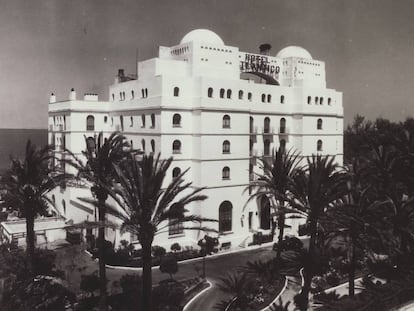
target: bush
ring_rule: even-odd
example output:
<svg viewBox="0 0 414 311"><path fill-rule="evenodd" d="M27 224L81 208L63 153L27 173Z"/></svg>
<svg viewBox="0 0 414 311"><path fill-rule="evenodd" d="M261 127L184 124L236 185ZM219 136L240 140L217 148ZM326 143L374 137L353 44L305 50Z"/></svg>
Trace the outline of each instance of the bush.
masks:
<svg viewBox="0 0 414 311"><path fill-rule="evenodd" d="M122 292L125 300L129 305L139 305L141 301L142 287L142 279L140 275L136 274L126 274L121 277L120 282L120 287L122 288Z"/></svg>
<svg viewBox="0 0 414 311"><path fill-rule="evenodd" d="M66 310L66 306L72 304L76 300L75 295L64 287L61 280L57 278L46 276L42 276L32 279L21 280L15 282L11 290L4 293L2 304L2 310L13 311L40 310L45 311Z"/></svg>
<svg viewBox="0 0 414 311"><path fill-rule="evenodd" d="M176 252L181 250L181 247L179 243L173 243L170 248L172 250L170 251Z"/></svg>
<svg viewBox="0 0 414 311"><path fill-rule="evenodd" d="M204 238L205 242L205 250L206 254L217 253L218 251L219 240L216 238L211 237L207 235L206 234L203 239L202 239L199 240L197 244L201 247L201 254L203 251L203 240Z"/></svg>
<svg viewBox="0 0 414 311"><path fill-rule="evenodd" d="M81 276L80 289L88 293L93 297L94 296L94 292L99 289L99 278L97 274L97 271L96 271L91 274L87 275L83 275Z"/></svg>
<svg viewBox="0 0 414 311"><path fill-rule="evenodd" d="M177 258L174 256L170 255L168 256L164 256L161 260L159 268L162 273L167 273L169 274L171 279L173 279L173 277L172 275L178 272L178 267Z"/></svg>
<svg viewBox="0 0 414 311"><path fill-rule="evenodd" d="M265 235L261 232L257 232L253 234L253 243L252 241L251 245L260 245L263 243L271 242L273 239L272 235L271 234L267 235Z"/></svg>
<svg viewBox="0 0 414 311"><path fill-rule="evenodd" d="M296 237L290 237L288 236L283 239L281 249L282 247L282 251L299 251L303 248L303 244L301 240ZM274 251L277 251L279 246L278 247L278 243L274 243L273 248Z"/></svg>
<svg viewBox="0 0 414 311"><path fill-rule="evenodd" d="M184 290L183 286L179 283L174 281L169 280L161 282L158 286L153 289L153 297L157 297L157 299L153 299L154 309L161 311L161 310L176 311L182 310L181 304L184 298Z"/></svg>
<svg viewBox="0 0 414 311"><path fill-rule="evenodd" d="M159 258L165 255L166 253L166 249L160 246L156 246L158 245L152 247L152 254L154 257L158 257Z"/></svg>

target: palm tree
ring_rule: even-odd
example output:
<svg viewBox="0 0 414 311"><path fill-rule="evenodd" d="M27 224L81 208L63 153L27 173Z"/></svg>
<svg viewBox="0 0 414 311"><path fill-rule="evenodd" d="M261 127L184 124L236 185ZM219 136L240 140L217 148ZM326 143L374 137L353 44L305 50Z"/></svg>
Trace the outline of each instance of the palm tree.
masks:
<svg viewBox="0 0 414 311"><path fill-rule="evenodd" d="M260 160L263 173L258 174L258 179L251 184L256 188L256 192L249 198L249 201L255 198L260 198L264 196L276 203L276 209L274 212L278 217L277 226L279 230L278 239L278 245L276 259L280 261L282 247L281 247L284 235L286 214L292 211L285 206L285 201L288 185L294 173L298 167L299 161L299 154L290 150L286 152L285 148L279 148L279 150L274 153L271 162L266 161L264 158ZM273 224L271 237L273 238L275 230L275 226Z"/></svg>
<svg viewBox="0 0 414 311"><path fill-rule="evenodd" d="M82 198L78 198L87 202L95 204L98 208L98 236L100 292L99 310L107 310L107 300L105 254L105 236L106 216L107 206L106 202L108 198L109 192L113 184L114 176L114 164L119 163L126 155L126 149L130 148L124 136L117 132L112 133L109 137L103 141L103 133L101 132L98 136L91 141L91 138L85 138L87 148L83 153L86 159L86 164L73 155L74 160L70 162L78 171L79 177L86 179L91 186L91 192L97 201L92 201Z"/></svg>
<svg viewBox="0 0 414 311"><path fill-rule="evenodd" d="M34 264L35 238L34 224L35 218L40 215L44 216L48 215L49 206L55 204L47 197L48 193L63 182L68 177L64 174L56 174L56 168L54 164L53 147L48 145L42 148L38 148L28 140L26 146L24 159L22 160L11 158L11 167L6 173L2 180L3 187L6 191L5 199L6 203L14 209L18 211L19 216L26 219L26 240L27 246L26 250L28 258L29 270L33 274Z"/></svg>
<svg viewBox="0 0 414 311"><path fill-rule="evenodd" d="M136 160L133 155L129 155L125 160L115 166L116 178L119 184L114 190L111 195L122 208L123 212L118 213L118 217L123 220L122 229L137 235L143 251L143 310L151 310L152 304L151 292L152 288L152 265L151 250L154 236L172 225L182 224L186 222L194 222L213 221L209 219L205 219L194 215L186 215L186 205L207 199L205 195L200 194L203 188L193 188L191 183L185 183L183 178L188 169L184 171L169 183L165 185L165 177L173 159L160 160L160 153L156 158L152 155L142 155L142 160ZM210 230L201 226L195 227L188 227L183 229ZM169 220L169 224L164 225Z"/></svg>
<svg viewBox="0 0 414 311"><path fill-rule="evenodd" d="M354 159L353 164L346 167L348 176L347 185L349 192L345 197L335 203L327 212L322 221L326 223L324 226L328 232L328 236L330 240L341 237L349 241L348 256L348 267L349 296L353 296L355 292L355 285L354 283L357 259L356 248L368 250L370 247L370 240L376 238L379 242L379 234L372 221L376 216L377 211L375 203L370 202L369 195L371 187L366 185L365 178L366 169L358 159Z"/></svg>
<svg viewBox="0 0 414 311"><path fill-rule="evenodd" d="M304 266L304 284L298 301L302 302L300 306L300 310L307 310L308 299L311 283L315 270L315 260L317 235L321 216L329 206L346 194L346 176L336 163L334 157L317 155L313 155L311 158L307 158L307 163L306 170L298 170L289 186L290 195L289 204L300 213L307 216L307 220L309 228L310 239L308 253L308 259Z"/></svg>
<svg viewBox="0 0 414 311"><path fill-rule="evenodd" d="M219 278L221 282L217 285L219 289L223 292L231 295L231 297L228 301L224 300L215 305L215 309L220 310L226 311L231 310L246 310L249 304L253 300L247 294L249 289L253 285L247 273L231 272L233 273L228 273L226 277Z"/></svg>

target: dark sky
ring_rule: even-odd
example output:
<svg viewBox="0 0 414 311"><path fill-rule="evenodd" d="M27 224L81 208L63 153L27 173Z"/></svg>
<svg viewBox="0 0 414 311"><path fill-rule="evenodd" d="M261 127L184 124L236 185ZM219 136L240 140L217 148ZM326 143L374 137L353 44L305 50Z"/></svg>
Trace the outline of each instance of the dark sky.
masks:
<svg viewBox="0 0 414 311"><path fill-rule="evenodd" d="M170 46L178 43L188 31L198 28L207 28L217 33L227 45L238 46L243 51L255 52L262 42L272 43L274 56L285 45L298 45L307 49L314 58L326 62L328 87L344 92L345 120L349 122L357 112L371 119L381 116L395 120L401 120L414 115L414 106L412 102L414 83L414 1L410 0L186 0L111 0L44 0L40 1L18 0L0 0L0 95L1 101L0 128L46 128L49 93L56 92L58 100L67 99L71 87L76 88L79 98L86 92L97 92L101 99L107 100L108 87L113 81L118 68L125 68L127 72L135 72L134 62L137 48L140 60L156 57L159 45Z"/></svg>

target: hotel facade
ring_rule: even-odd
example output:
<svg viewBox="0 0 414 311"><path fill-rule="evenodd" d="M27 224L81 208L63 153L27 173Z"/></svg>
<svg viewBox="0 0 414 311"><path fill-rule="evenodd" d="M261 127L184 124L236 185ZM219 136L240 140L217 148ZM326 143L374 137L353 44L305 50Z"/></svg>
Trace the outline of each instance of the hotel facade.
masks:
<svg viewBox="0 0 414 311"><path fill-rule="evenodd" d="M49 111L49 142L55 146L56 155L61 158L67 157L65 147L81 158L81 153L86 147L84 137L95 138L101 131L106 138L114 131L121 131L133 148L148 153L161 154L162 158L174 157L174 161L166 177L166 184L185 169L190 168L185 177L195 187L206 187L204 193L209 197L203 202L197 202L188 207L191 213L219 220L209 226L218 230L218 236L221 246L245 246L251 239L254 232L261 231L265 233L270 231L272 216L267 200L253 200L247 203L249 196L248 186L260 171L258 158L271 158L273 150L281 147L297 149L303 157L318 153L336 156L336 161L342 164L343 152L343 116L342 93L326 87L325 62L313 59L306 49L295 46L285 47L272 57L269 44L261 44L259 53L242 52L238 47L226 45L218 35L208 30L198 29L186 34L179 44L171 47L159 47L158 57L137 63L137 75L128 75L121 69L109 89L109 99L101 102L96 94L85 94L83 99L77 99L76 92L72 89L68 100L58 101L53 93L50 98ZM57 189L50 196L67 224L97 219L96 208L81 201L77 198L91 196L88 188L71 186ZM184 230L179 226L170 226L156 237L153 244L167 247L177 242L181 245L195 246L204 233L196 230ZM121 234L118 230L107 229L107 239L118 244L122 238L133 242L137 239L127 233ZM296 234L299 221L291 221L287 234Z"/></svg>

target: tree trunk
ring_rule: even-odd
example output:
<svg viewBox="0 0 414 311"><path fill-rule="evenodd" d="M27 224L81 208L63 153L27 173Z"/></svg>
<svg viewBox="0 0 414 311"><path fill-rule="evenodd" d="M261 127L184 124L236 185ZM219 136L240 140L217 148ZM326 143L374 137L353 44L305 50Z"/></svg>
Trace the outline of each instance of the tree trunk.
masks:
<svg viewBox="0 0 414 311"><path fill-rule="evenodd" d="M104 223L106 216L105 211L103 207L106 202L98 199L99 209L98 207L99 219L98 237L99 249L99 286L100 290L99 311L107 311L107 287L106 289L107 282L106 275L105 252L105 230Z"/></svg>
<svg viewBox="0 0 414 311"><path fill-rule="evenodd" d="M35 272L34 269L34 261L35 241L34 222L35 218L32 212L30 210L26 215L26 241L27 247L26 245L27 261L28 267L31 275L33 276Z"/></svg>
<svg viewBox="0 0 414 311"><path fill-rule="evenodd" d="M349 275L348 273L349 281L349 296L354 296L355 292L355 279L356 259L356 254L355 240L351 235L351 240L349 264Z"/></svg>
<svg viewBox="0 0 414 311"><path fill-rule="evenodd" d="M306 311L308 307L309 295L312 280L314 271L314 259L316 246L317 230L317 220L311 220L310 225L310 239L308 253L308 259L304 266L304 284L301 291L302 302L298 308L302 311Z"/></svg>
<svg viewBox="0 0 414 311"><path fill-rule="evenodd" d="M280 262L282 249L282 245L284 236L285 218L285 215L283 211L279 216L278 219L279 232L278 239L278 246L277 250L276 259L279 263Z"/></svg>
<svg viewBox="0 0 414 311"><path fill-rule="evenodd" d="M151 311L152 309L152 270L151 272L152 267L152 263L151 250L152 240L148 241L145 239L140 241L142 248L143 268L142 277L143 283L142 310L146 310Z"/></svg>

